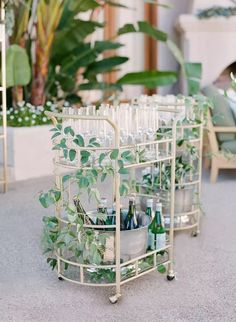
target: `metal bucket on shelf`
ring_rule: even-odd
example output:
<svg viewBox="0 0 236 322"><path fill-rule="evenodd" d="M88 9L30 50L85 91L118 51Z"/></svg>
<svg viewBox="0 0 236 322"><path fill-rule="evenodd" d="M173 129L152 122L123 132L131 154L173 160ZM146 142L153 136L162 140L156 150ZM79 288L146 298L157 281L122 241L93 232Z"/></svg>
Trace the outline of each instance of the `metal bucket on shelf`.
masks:
<svg viewBox="0 0 236 322"><path fill-rule="evenodd" d="M150 222L150 218L146 214L141 212L137 217L139 225L139 228L131 230L122 230L120 233L120 253L121 261L124 262L142 255L146 253L147 248L148 232L148 226ZM115 231L111 231L113 232L107 231L108 237L106 241L106 250L104 254L104 262L115 262Z"/></svg>
<svg viewBox="0 0 236 322"><path fill-rule="evenodd" d="M194 188L190 187L186 188L186 187L182 189L176 189L175 192L175 201L174 212L175 214L179 214L191 211L194 201ZM161 198L163 201L163 214L169 213L170 195L169 191L161 191Z"/></svg>

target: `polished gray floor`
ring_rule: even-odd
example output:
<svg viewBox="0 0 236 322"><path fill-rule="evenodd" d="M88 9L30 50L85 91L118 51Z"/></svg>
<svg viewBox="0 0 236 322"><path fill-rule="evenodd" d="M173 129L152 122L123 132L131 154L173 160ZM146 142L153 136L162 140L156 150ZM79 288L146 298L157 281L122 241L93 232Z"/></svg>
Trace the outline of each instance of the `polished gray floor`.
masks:
<svg viewBox="0 0 236 322"><path fill-rule="evenodd" d="M155 272L127 285L122 288L123 296L120 302L114 306L109 303L108 296L113 292L108 289L83 287L64 282L59 282L55 274L49 269L41 252L40 246L41 220L45 212L37 202L37 195L40 190L49 187L52 183L52 178L47 178L17 183L10 186L9 191L6 195L0 194L0 322L12 321L23 322L41 322L55 321L59 322L88 321L177 321L181 322L188 321L236 321L236 173L229 171L221 174L217 184L211 185L208 180L208 175L204 176L203 191L203 206L205 213L202 219L202 229L200 237L193 238L187 233L178 234L175 239L176 252L175 257L176 280L168 283L161 274Z"/></svg>

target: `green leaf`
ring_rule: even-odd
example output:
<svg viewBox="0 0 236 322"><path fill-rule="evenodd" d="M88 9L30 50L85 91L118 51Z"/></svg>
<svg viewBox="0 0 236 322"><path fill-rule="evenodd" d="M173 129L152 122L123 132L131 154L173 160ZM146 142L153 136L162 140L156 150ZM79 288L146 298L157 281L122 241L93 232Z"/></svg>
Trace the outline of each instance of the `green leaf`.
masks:
<svg viewBox="0 0 236 322"><path fill-rule="evenodd" d="M64 183L68 181L71 177L71 175L64 175L62 178L62 182Z"/></svg>
<svg viewBox="0 0 236 322"><path fill-rule="evenodd" d="M131 151L127 150L127 151L122 152L121 156L123 160L124 159L126 161L132 162L131 161L133 160L133 156Z"/></svg>
<svg viewBox="0 0 236 322"><path fill-rule="evenodd" d="M69 8L69 10L79 12L85 12L89 10L94 9L99 7L99 4L94 0L78 0L76 1L70 1Z"/></svg>
<svg viewBox="0 0 236 322"><path fill-rule="evenodd" d="M118 172L121 174L128 174L129 172L129 170L123 167L121 168L120 168Z"/></svg>
<svg viewBox="0 0 236 322"><path fill-rule="evenodd" d="M74 130L70 127L72 126L68 126L64 129L64 133L65 135L70 134L72 136L74 136L75 135Z"/></svg>
<svg viewBox="0 0 236 322"><path fill-rule="evenodd" d="M95 50L99 53L101 53L107 50L112 50L117 49L125 45L122 45L124 44L114 42L107 40L103 40L105 41L95 41L94 47L94 51Z"/></svg>
<svg viewBox="0 0 236 322"><path fill-rule="evenodd" d="M145 33L147 35L157 40L165 42L166 40L167 42L167 35L166 33L155 28L150 24L146 21L138 21L139 32Z"/></svg>
<svg viewBox="0 0 236 322"><path fill-rule="evenodd" d="M98 143L96 138L91 138L89 141L88 147L89 146L90 147L95 146L96 147L100 147L100 144Z"/></svg>
<svg viewBox="0 0 236 322"><path fill-rule="evenodd" d="M59 190L51 190L54 195L55 201L58 202L60 200L61 196L61 191Z"/></svg>
<svg viewBox="0 0 236 322"><path fill-rule="evenodd" d="M66 140L64 137L60 142L60 144L59 144L61 148L65 149L64 148L66 149L67 148L66 144Z"/></svg>
<svg viewBox="0 0 236 322"><path fill-rule="evenodd" d="M59 132L55 132L51 138L52 140L58 136L62 134Z"/></svg>
<svg viewBox="0 0 236 322"><path fill-rule="evenodd" d="M66 160L68 157L68 149L63 149L63 155Z"/></svg>
<svg viewBox="0 0 236 322"><path fill-rule="evenodd" d="M103 73L111 70L115 67L124 63L127 61L128 61L128 57L116 56L111 57L105 58L99 61L97 61L89 65L87 69L84 74L85 77L89 77L89 76L98 74L99 73Z"/></svg>
<svg viewBox="0 0 236 322"><path fill-rule="evenodd" d="M107 174L105 171L103 174L102 172L101 181L102 182L104 182L105 178L106 180Z"/></svg>
<svg viewBox="0 0 236 322"><path fill-rule="evenodd" d="M200 63L184 63L185 67L186 75L191 78L200 79L201 79L202 73L202 64Z"/></svg>
<svg viewBox="0 0 236 322"><path fill-rule="evenodd" d="M61 149L61 145L60 144L56 144L52 149L53 150L60 150Z"/></svg>
<svg viewBox="0 0 236 322"><path fill-rule="evenodd" d="M22 86L28 85L31 79L31 70L27 53L25 49L15 44L10 46L7 50L6 59L6 73L7 87Z"/></svg>
<svg viewBox="0 0 236 322"><path fill-rule="evenodd" d="M80 84L79 86L79 90L94 90L109 91L113 91L117 90L121 91L122 89L121 85L117 84L108 83L100 82L87 82L89 83Z"/></svg>
<svg viewBox="0 0 236 322"><path fill-rule="evenodd" d="M188 86L188 94L191 95L197 94L200 90L200 81L202 73L202 65L199 63L185 63L184 58L180 50L176 45L175 43L168 39L167 44L167 45L173 55L177 61L180 65Z"/></svg>
<svg viewBox="0 0 236 322"><path fill-rule="evenodd" d="M53 258L47 258L47 262L50 266L52 269L53 271L54 269L57 265L57 259Z"/></svg>
<svg viewBox="0 0 236 322"><path fill-rule="evenodd" d="M69 157L70 161L73 161L75 159L76 155L76 150L72 149L70 149L69 152Z"/></svg>
<svg viewBox="0 0 236 322"><path fill-rule="evenodd" d="M39 200L41 204L44 208L48 208L48 205L45 194L43 193L41 193L39 197Z"/></svg>
<svg viewBox="0 0 236 322"><path fill-rule="evenodd" d="M82 151L81 152L81 163L83 164L87 163L91 154L89 151L84 151L86 150Z"/></svg>
<svg viewBox="0 0 236 322"><path fill-rule="evenodd" d="M87 188L89 185L89 181L87 177L83 176L80 178L79 184L80 188Z"/></svg>
<svg viewBox="0 0 236 322"><path fill-rule="evenodd" d="M177 143L177 146L181 147L185 141L184 139L179 139L181 140L177 140L176 145Z"/></svg>
<svg viewBox="0 0 236 322"><path fill-rule="evenodd" d="M95 21L86 21L79 19L72 19L70 22L67 17L65 26L61 29L57 31L53 44L52 53L51 57L55 63L61 62L62 58L69 54L70 52L74 50L80 46L84 43L84 39L90 34L91 34L98 28L102 28L104 25Z"/></svg>
<svg viewBox="0 0 236 322"><path fill-rule="evenodd" d="M82 136L79 134L77 134L75 139L73 141L74 143L81 147L84 147L85 144L83 136Z"/></svg>
<svg viewBox="0 0 236 322"><path fill-rule="evenodd" d="M114 160L117 159L117 158L119 154L119 150L117 149L113 149L111 153L110 154L110 159Z"/></svg>
<svg viewBox="0 0 236 322"><path fill-rule="evenodd" d="M172 71L141 71L143 72L138 72L128 73L122 77L118 80L118 84L125 85L125 84L136 85L143 85L147 87L148 88L153 88L174 84L177 80L177 73Z"/></svg>
<svg viewBox="0 0 236 322"><path fill-rule="evenodd" d="M149 23L146 21L138 21L138 27L136 27L132 24L125 24L124 26L120 27L118 31L118 35L122 35L128 33L138 32L146 34L148 36L160 41L166 42L167 40L167 34L164 32L155 28Z"/></svg>
<svg viewBox="0 0 236 322"><path fill-rule="evenodd" d="M98 174L98 171L96 169L92 169L91 172L93 176L97 178Z"/></svg>
<svg viewBox="0 0 236 322"><path fill-rule="evenodd" d="M118 164L120 168L123 168L124 167L124 163L123 160L118 160Z"/></svg>
<svg viewBox="0 0 236 322"><path fill-rule="evenodd" d="M125 26L120 27L118 31L118 35L120 35L132 32L136 32L136 30L133 24L128 23L128 24L123 25Z"/></svg>
<svg viewBox="0 0 236 322"><path fill-rule="evenodd" d="M99 157L99 164L101 165L103 160L105 159L106 155L106 153L101 153Z"/></svg>
<svg viewBox="0 0 236 322"><path fill-rule="evenodd" d="M50 131L54 132L59 130L57 128L53 128L48 131Z"/></svg>
<svg viewBox="0 0 236 322"><path fill-rule="evenodd" d="M184 58L181 51L180 50L174 42L169 39L167 41L167 45L172 54L180 65L181 65L182 69L184 66Z"/></svg>
<svg viewBox="0 0 236 322"><path fill-rule="evenodd" d="M200 63L186 63L184 64L185 72L187 77L188 93L190 95L194 95L200 92L200 83L202 72L202 64Z"/></svg>

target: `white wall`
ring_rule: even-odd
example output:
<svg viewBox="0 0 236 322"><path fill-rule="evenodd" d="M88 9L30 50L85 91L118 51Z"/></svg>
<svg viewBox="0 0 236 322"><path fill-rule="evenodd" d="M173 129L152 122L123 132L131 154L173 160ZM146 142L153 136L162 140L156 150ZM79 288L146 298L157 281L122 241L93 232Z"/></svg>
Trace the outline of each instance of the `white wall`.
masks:
<svg viewBox="0 0 236 322"><path fill-rule="evenodd" d="M189 12L191 5L191 0L169 0L166 2L172 6L172 9L158 8L159 13L158 16L159 19L158 28L168 33L170 39L174 41L179 45L179 36L175 29L176 22L180 14L187 13ZM159 42L158 47L158 66L159 70L178 70L178 65L176 61L170 52L165 44ZM171 87L160 88L159 92L163 94L170 92L179 93L179 87L180 86L176 85Z"/></svg>
<svg viewBox="0 0 236 322"><path fill-rule="evenodd" d="M144 70L144 36L141 34L130 33L119 37L119 41L125 45L119 51L120 55L129 57L129 61L123 65L121 70L119 74L120 77L129 72L141 71ZM144 20L144 8L143 1L137 0L122 1L132 9L119 9L117 18L118 24L118 28L128 23L136 24L136 22L140 20ZM133 97L138 96L142 93L142 86L125 86L124 91L122 95L122 99L129 99Z"/></svg>

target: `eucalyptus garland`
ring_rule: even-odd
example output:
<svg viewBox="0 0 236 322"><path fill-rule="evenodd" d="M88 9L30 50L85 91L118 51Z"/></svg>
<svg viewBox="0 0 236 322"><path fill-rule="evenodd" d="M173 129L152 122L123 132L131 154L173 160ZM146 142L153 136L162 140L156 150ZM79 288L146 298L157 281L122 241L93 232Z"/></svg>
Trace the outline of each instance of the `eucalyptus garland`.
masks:
<svg viewBox="0 0 236 322"><path fill-rule="evenodd" d="M213 7L207 9L199 10L198 14L197 12L197 17L200 19L208 19L214 17L230 17L236 15L236 6L226 7L217 6L213 6Z"/></svg>

